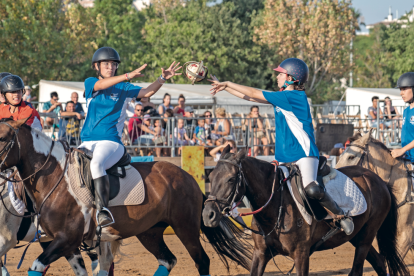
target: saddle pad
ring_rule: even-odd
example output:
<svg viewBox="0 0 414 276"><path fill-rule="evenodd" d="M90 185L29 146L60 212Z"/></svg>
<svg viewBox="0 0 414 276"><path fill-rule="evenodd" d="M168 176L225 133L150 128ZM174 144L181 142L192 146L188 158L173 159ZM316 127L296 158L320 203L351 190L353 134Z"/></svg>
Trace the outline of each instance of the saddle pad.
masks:
<svg viewBox="0 0 414 276"><path fill-rule="evenodd" d="M126 171L126 178L119 178L120 184L120 191L116 197L109 201L109 207L114 206L137 205L141 204L144 200L145 196L145 190L143 180L139 172L132 166L125 167ZM69 164L68 173L71 187L78 199L84 203L87 207L92 207L94 198L89 190L86 186L82 184L79 167L78 167L75 162Z"/></svg>
<svg viewBox="0 0 414 276"><path fill-rule="evenodd" d="M336 171L336 176L325 184L326 190L345 213L349 212L349 216L357 216L362 214L366 211L367 207L366 200L362 193L356 184L349 178L344 174L339 171ZM306 211L305 207L300 204L296 199L293 193L290 181L289 180L287 184L291 194L303 217L310 226L312 222L312 216ZM285 177L289 177L289 173L286 167L280 166L285 176ZM324 219L331 219L333 218L329 215Z"/></svg>

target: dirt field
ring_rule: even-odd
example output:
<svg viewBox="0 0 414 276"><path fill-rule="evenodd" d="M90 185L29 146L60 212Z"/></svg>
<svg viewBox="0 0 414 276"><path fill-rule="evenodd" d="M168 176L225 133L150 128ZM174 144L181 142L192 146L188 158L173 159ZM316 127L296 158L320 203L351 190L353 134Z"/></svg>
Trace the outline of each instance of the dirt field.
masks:
<svg viewBox="0 0 414 276"><path fill-rule="evenodd" d="M327 276L334 275L347 275L351 269L354 253L354 247L348 243L341 247L323 252L318 252L313 255L311 259L310 266L311 275ZM122 252L127 255L115 264L115 275L153 275L158 266L156 259L146 251L136 238L131 238L125 241L125 246L122 247ZM175 235L165 235L165 239L167 244L178 260L177 264L170 275L198 275L194 263L185 249L179 240ZM21 269L17 271L16 267L24 249L15 249L8 253L7 260L7 268L12 276L19 275L27 275L27 270L31 264L41 252L40 246L36 244L31 246L27 254ZM242 268L233 265L229 274L227 272L212 248L207 243L204 247L211 260L211 275L236 275L240 276L249 274ZM52 264L46 275L74 275L69 265L62 257L60 260ZM280 269L285 273L291 268L292 262L281 256L274 258ZM265 275L282 275L271 261L267 267ZM366 261L364 271L364 275L377 275ZM84 256L89 275L91 276L90 261L86 255ZM413 258L410 253L405 260L409 265L414 263ZM409 266L412 275L414 275L414 265Z"/></svg>

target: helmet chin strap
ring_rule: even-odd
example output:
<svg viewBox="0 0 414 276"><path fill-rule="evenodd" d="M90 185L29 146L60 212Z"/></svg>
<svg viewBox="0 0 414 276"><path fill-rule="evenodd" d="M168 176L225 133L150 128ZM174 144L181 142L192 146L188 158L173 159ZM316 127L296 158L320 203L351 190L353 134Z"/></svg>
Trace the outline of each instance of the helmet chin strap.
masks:
<svg viewBox="0 0 414 276"><path fill-rule="evenodd" d="M288 86L296 83L299 84L299 81L297 80L293 77L292 76L292 81L288 81L288 80L285 81L283 86L281 87L279 91L281 91L285 90Z"/></svg>
<svg viewBox="0 0 414 276"><path fill-rule="evenodd" d="M414 87L411 87L413 96L412 96L411 100L410 100L406 103L412 104L414 101Z"/></svg>

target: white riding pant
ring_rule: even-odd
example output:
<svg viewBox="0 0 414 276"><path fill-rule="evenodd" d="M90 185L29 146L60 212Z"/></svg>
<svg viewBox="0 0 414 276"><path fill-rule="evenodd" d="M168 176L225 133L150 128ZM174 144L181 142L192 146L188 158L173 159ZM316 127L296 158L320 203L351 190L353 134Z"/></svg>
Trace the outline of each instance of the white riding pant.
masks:
<svg viewBox="0 0 414 276"><path fill-rule="evenodd" d="M312 182L317 180L317 173L318 169L319 161L316 157L304 157L295 162L297 166L298 166L302 176L303 187L305 188Z"/></svg>
<svg viewBox="0 0 414 276"><path fill-rule="evenodd" d="M90 166L93 180L106 175L106 170L110 168L114 165L120 160L124 153L124 146L118 143L112 141L106 140L101 141L87 141L82 143L78 148L85 148L93 152L93 157Z"/></svg>

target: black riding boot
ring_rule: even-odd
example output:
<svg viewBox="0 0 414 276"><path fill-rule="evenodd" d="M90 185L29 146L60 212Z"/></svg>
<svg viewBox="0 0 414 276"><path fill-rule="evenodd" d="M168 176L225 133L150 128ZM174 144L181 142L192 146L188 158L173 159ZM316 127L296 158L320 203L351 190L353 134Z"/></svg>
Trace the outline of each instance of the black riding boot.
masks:
<svg viewBox="0 0 414 276"><path fill-rule="evenodd" d="M97 212L97 219L98 225L103 227L113 223L113 219L112 215L108 209L106 208L108 207L110 187L109 179L110 178L106 175L95 179L94 178L95 194L95 200Z"/></svg>
<svg viewBox="0 0 414 276"><path fill-rule="evenodd" d="M327 192L324 187L320 186L316 180L308 185L305 189L306 194L312 199L318 200L321 205L326 209L331 212L335 215L345 215L344 211L340 208L337 204ZM341 218L340 223L341 227L346 235L351 235L354 229L354 224L351 218L346 217L342 219Z"/></svg>

